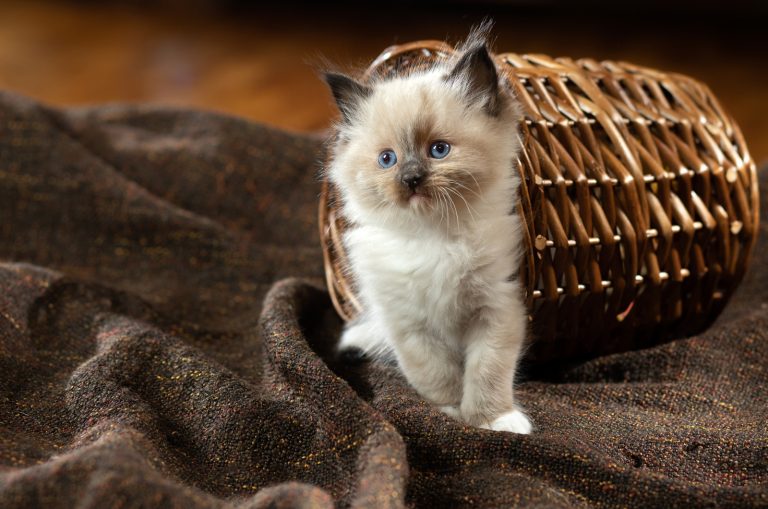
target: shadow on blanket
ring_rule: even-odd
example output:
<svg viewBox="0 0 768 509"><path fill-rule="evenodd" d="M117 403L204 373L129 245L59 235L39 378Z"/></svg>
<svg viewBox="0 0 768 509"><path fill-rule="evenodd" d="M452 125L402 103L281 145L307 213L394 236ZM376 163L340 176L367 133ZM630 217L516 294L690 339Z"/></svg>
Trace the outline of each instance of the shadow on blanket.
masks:
<svg viewBox="0 0 768 509"><path fill-rule="evenodd" d="M522 382L518 394L537 427L533 435L521 436L471 429L447 418L420 399L391 367L372 365L350 368L324 361L341 326L322 285L322 260L316 233L317 165L322 140L285 133L216 114L141 107L54 110L10 94L0 94L0 505L5 508L52 507L482 507L594 507L768 506L768 269L766 213L752 269L728 310L707 333L646 350L604 357L559 370L554 376ZM768 189L767 172L762 173L762 190Z"/></svg>

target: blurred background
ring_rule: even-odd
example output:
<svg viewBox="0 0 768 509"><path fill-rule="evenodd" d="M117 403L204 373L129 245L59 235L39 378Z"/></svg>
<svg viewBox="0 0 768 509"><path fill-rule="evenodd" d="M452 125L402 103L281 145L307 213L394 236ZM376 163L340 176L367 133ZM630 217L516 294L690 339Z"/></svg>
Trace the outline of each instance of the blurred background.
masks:
<svg viewBox="0 0 768 509"><path fill-rule="evenodd" d="M56 105L78 105L108 102L148 102L217 110L295 131L317 131L327 126L334 112L324 84L317 78L317 68L325 59L343 67L364 65L391 44L420 39L446 39L454 43L486 15L496 19L496 50L625 61L691 75L707 83L740 125L756 162L768 160L768 2L735 0L715 2L682 0L630 2L504 0L459 2L274 2L268 7L255 2L202 0L122 1L0 1L0 89L11 90Z"/></svg>

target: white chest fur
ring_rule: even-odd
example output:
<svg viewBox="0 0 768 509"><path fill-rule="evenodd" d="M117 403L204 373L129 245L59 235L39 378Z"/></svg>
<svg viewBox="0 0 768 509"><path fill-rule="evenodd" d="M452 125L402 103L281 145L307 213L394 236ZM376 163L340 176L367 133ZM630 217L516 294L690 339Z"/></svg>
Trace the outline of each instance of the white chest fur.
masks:
<svg viewBox="0 0 768 509"><path fill-rule="evenodd" d="M504 216L491 228L451 237L439 232L416 234L395 233L377 226L362 226L349 230L345 238L352 265L363 302L388 325L411 330L420 330L445 342L460 342L463 326L469 317L489 299L498 298L497 292L504 290L506 278L510 275L514 216Z"/></svg>

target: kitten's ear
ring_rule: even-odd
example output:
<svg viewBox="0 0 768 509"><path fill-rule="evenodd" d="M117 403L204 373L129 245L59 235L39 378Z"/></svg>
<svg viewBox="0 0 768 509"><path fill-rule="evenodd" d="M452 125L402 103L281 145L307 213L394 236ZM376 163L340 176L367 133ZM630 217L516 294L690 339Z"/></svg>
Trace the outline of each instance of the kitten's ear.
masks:
<svg viewBox="0 0 768 509"><path fill-rule="evenodd" d="M489 53L485 44L479 44L466 50L446 78L449 81L464 82L467 86L467 91L471 100L480 101L488 114L492 116L498 115L501 105L501 98L499 93L498 76L495 65Z"/></svg>
<svg viewBox="0 0 768 509"><path fill-rule="evenodd" d="M370 87L366 86L347 76L339 73L326 72L322 75L332 91L334 98L345 121L349 121L359 105L360 101L368 97L371 93Z"/></svg>

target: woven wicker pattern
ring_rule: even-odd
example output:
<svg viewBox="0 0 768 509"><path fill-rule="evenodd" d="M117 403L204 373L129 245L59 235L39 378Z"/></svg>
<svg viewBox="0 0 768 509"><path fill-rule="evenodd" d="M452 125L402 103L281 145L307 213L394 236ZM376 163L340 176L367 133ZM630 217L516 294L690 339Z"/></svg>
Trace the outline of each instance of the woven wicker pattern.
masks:
<svg viewBox="0 0 768 509"><path fill-rule="evenodd" d="M519 165L522 181L518 211L526 223L526 252L520 275L527 293L534 340L530 355L539 361L624 350L649 344L650 339L698 332L715 319L745 273L758 226L758 195L756 171L738 127L725 113L706 86L690 78L624 63L505 53L494 56L498 68L524 106L525 118L521 128L525 149ZM345 226L332 186L324 184L319 216L328 287L338 313L345 319L352 319L361 309L347 266L342 237ZM446 43L426 41L391 47L372 63L365 76L409 72L453 50Z"/></svg>

